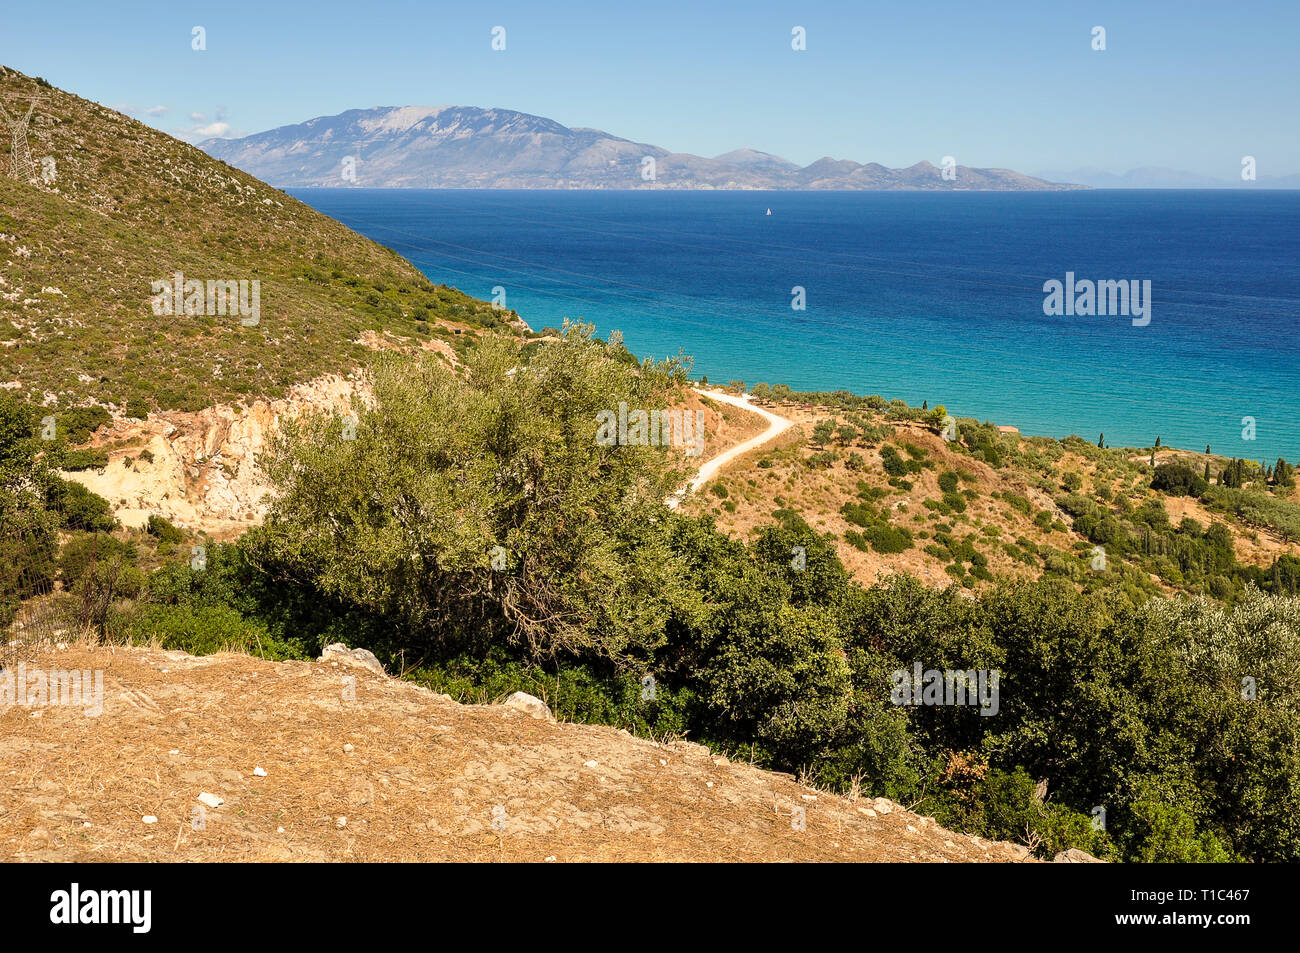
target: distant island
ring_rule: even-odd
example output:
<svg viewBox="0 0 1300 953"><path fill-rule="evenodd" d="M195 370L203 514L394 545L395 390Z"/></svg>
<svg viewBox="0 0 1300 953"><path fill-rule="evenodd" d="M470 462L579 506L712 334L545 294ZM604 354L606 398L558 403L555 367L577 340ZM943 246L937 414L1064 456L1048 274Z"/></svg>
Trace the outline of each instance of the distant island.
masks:
<svg viewBox="0 0 1300 953"><path fill-rule="evenodd" d="M835 190L1030 191L1078 189L1086 186L1051 182L1006 169L981 169L958 165L953 157L941 157L939 166L924 160L902 170L824 157L804 167L772 154L742 148L709 159L620 138L596 129L568 127L549 119L507 109L460 106L428 107L405 106L353 110L236 139L209 139L199 144L209 154L278 187L461 188L508 189L734 189Z"/></svg>
<svg viewBox="0 0 1300 953"><path fill-rule="evenodd" d="M1300 173L1274 175L1259 174L1257 178L1244 178L1239 175L1217 176L1166 167L1146 166L1119 173L1093 168L1082 168L1069 171L1038 171L1039 178L1067 181L1097 189L1185 189L1300 190Z"/></svg>

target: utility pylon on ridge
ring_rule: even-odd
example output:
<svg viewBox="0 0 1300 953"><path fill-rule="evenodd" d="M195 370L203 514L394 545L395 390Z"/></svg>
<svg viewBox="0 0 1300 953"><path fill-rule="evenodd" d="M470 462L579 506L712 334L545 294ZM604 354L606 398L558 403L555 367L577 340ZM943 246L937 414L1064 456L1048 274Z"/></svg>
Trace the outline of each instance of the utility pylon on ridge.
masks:
<svg viewBox="0 0 1300 953"><path fill-rule="evenodd" d="M27 138L27 129L32 115L40 97L34 97L26 114L21 121L12 118L1 102L0 105L0 117L9 124L11 133L10 177L20 181L27 181L34 176L35 170Z"/></svg>

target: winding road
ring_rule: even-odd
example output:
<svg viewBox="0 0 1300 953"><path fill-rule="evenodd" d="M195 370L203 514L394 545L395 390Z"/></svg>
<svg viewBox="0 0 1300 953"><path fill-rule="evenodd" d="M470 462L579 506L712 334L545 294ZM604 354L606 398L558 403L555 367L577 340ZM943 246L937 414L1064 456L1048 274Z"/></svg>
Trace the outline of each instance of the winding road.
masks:
<svg viewBox="0 0 1300 953"><path fill-rule="evenodd" d="M793 425L792 421L753 404L752 399L748 394L738 397L721 391L694 389L700 395L758 414L768 422L769 426L764 432L727 450L703 463L693 479L667 498L666 502L670 509L676 509L693 487L704 483L711 479L725 466L738 457L774 439Z"/></svg>

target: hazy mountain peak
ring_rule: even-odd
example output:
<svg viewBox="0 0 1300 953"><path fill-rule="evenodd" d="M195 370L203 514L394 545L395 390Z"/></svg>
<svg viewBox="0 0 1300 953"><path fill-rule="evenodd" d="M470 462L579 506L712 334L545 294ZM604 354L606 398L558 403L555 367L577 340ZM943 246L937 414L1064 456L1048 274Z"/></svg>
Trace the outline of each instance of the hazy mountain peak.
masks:
<svg viewBox="0 0 1300 953"><path fill-rule="evenodd" d="M210 139L200 148L279 187L337 186L438 188L779 189L1036 189L1061 187L1005 170L960 169L957 182L943 180L931 163L923 161L901 171L826 156L804 168L784 158L746 147L706 158L617 137L597 129L565 126L551 119L509 109L466 106L402 106L352 110L234 140Z"/></svg>
<svg viewBox="0 0 1300 953"><path fill-rule="evenodd" d="M428 107L407 106L405 107L392 107L373 111L373 115L358 120L359 125L371 133L382 133L403 131L418 125L426 120L435 119L450 106Z"/></svg>
<svg viewBox="0 0 1300 953"><path fill-rule="evenodd" d="M799 168L797 164L781 157L757 150L746 148L732 150L714 157L715 161L741 166L779 166L793 170Z"/></svg>

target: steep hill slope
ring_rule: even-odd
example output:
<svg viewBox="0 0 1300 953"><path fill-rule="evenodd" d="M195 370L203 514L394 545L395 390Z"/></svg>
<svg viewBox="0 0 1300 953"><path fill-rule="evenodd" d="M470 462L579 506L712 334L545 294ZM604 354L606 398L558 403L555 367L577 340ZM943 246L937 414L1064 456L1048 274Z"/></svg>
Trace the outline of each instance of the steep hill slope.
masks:
<svg viewBox="0 0 1300 953"><path fill-rule="evenodd" d="M41 654L25 663L31 668L103 672L103 712L94 718L70 707L0 707L0 855L5 860L237 861L332 860L383 861L773 861L804 860L969 862L1025 860L1026 848L953 833L888 801L852 800L802 786L792 778L712 756L704 747L679 741L659 745L614 728L551 722L505 706L463 705L410 683L328 663L272 662L231 654L202 657L145 649L74 646ZM355 677L355 701L344 696L345 676ZM221 799L216 808L200 804L203 793Z"/></svg>
<svg viewBox="0 0 1300 953"><path fill-rule="evenodd" d="M453 330L508 325L517 318L446 287L434 286L404 259L254 178L121 114L13 71L0 69L0 102L11 117L32 114L26 129L31 158L10 156L10 135L0 144L0 384L39 403L61 408L92 400L136 418L152 410L198 410L218 402L283 396L289 387L328 373L345 375L373 352L361 339L388 331L416 340L463 341ZM156 282L173 283L177 272L202 283L201 313L165 313ZM240 294L250 313L257 281L257 315L233 312L241 298L210 282L248 282Z"/></svg>

